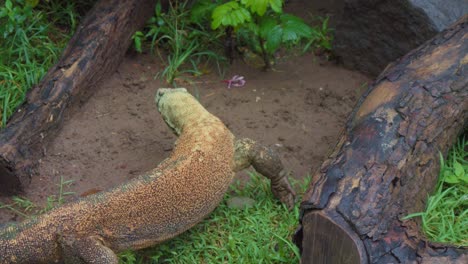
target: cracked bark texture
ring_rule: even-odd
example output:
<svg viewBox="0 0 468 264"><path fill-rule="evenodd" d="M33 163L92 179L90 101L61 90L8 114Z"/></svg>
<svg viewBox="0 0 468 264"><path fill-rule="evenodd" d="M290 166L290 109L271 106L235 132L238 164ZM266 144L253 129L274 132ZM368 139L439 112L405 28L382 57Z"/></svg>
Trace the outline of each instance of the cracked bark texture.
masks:
<svg viewBox="0 0 468 264"><path fill-rule="evenodd" d="M387 67L362 98L348 120L339 142L315 174L310 187L301 204L301 225L295 238L302 251L302 263L468 263L468 249L432 243L425 239L419 228L418 219L400 220L403 216L424 210L427 197L433 190L437 180L439 168L439 151L445 156L449 149L466 127L468 114L468 14L462 19L421 46Z"/></svg>
<svg viewBox="0 0 468 264"><path fill-rule="evenodd" d="M63 115L71 106L84 101L93 93L100 81L115 70L121 61L131 42L131 36L137 29L142 27L148 18L152 15L156 1L148 0L141 1L133 0L126 1L120 0L100 0L83 20L64 51L58 63L51 68L39 84L31 89L26 96L26 100L10 119L7 125L0 133L0 194L11 194L19 191L30 182L30 178L34 173L38 161L45 151L48 142L56 131L60 128Z"/></svg>

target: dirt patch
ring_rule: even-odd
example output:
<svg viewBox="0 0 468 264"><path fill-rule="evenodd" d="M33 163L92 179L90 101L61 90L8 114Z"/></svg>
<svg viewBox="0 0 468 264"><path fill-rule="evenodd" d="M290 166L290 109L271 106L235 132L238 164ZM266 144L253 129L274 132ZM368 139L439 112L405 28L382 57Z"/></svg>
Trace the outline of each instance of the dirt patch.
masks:
<svg viewBox="0 0 468 264"><path fill-rule="evenodd" d="M220 77L213 73L196 79L187 87L209 111L220 117L236 136L252 138L268 145L272 145L280 152L286 167L292 170L295 178L301 178L312 173L335 143L347 117L368 79L363 75L340 68L329 62L322 62L311 54L302 57L292 58L275 66L275 71L266 72L246 66L240 62L232 66L225 77L240 74L248 81L244 87L227 89ZM153 168L169 154L176 138L164 123L155 106L154 97L157 88L167 86L153 77L162 68L153 56L145 55L129 55L114 74L103 84L87 102L64 118L64 125L54 141L46 150L46 156L40 161L39 176L34 177L24 196L39 204L44 204L48 196L56 194L61 176L74 182L68 190L75 193L69 199L97 191L107 189ZM0 209L1 222L12 220L13 215L5 209ZM2 198L2 202L7 202L8 198Z"/></svg>

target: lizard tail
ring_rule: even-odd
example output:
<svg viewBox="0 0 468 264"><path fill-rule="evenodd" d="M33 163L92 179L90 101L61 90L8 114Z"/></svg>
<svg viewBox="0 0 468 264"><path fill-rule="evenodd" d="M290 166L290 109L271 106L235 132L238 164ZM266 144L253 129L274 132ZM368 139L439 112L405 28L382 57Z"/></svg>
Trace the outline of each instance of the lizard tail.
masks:
<svg viewBox="0 0 468 264"><path fill-rule="evenodd" d="M32 263L51 263L53 259L53 246L54 244L49 235L38 231L33 234L35 235L30 234L16 224L10 224L0 230L0 264L9 264Z"/></svg>

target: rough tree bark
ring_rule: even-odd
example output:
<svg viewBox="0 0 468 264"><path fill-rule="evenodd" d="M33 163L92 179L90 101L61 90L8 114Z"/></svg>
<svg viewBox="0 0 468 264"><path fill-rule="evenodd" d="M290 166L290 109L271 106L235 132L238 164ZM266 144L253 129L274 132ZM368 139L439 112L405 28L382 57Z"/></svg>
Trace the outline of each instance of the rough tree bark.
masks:
<svg viewBox="0 0 468 264"><path fill-rule="evenodd" d="M30 178L34 174L38 159L42 156L48 141L60 127L63 115L69 107L77 102L86 100L93 92L99 82L106 76L114 71L122 59L131 42L131 36L137 29L142 27L153 12L156 1L152 0L139 1L135 0L100 0L87 15L83 20L62 55L58 63L51 68L41 82L28 93L25 101L10 119L7 125L0 133L0 193L9 194L17 192L30 182Z"/></svg>
<svg viewBox="0 0 468 264"><path fill-rule="evenodd" d="M338 144L313 177L312 183L301 204L301 226L295 238L302 251L302 263L468 263L468 249L432 243L426 240L419 230L417 220L400 220L403 216L423 210L428 194L434 189L439 169L438 151L446 155L449 148L467 125L468 89L468 15L465 15L460 21L389 66L377 79L350 116Z"/></svg>

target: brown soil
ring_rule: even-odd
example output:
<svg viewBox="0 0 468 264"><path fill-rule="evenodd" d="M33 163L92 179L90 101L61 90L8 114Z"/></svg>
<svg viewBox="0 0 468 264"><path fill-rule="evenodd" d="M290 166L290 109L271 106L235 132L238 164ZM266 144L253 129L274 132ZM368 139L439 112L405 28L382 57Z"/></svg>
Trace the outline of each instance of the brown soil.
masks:
<svg viewBox="0 0 468 264"><path fill-rule="evenodd" d="M213 73L194 79L194 83L185 85L209 111L221 118L234 134L240 137L249 137L268 145L272 145L280 152L286 167L292 170L294 178L303 178L317 168L337 139L347 116L369 79L358 73L340 68L329 62L324 62L312 55L289 59L276 65L274 71L265 72L247 66L241 62L235 63L228 72L227 77L237 74L244 76L247 81L245 86L228 89L219 76ZM153 78L161 68L155 57L147 55L128 55L117 71L104 83L86 103L65 117L63 127L52 144L47 148L46 155L40 162L39 175L34 177L24 196L39 204L44 204L48 196L57 194L60 177L75 181L67 190L75 193L70 199L92 192L109 188L151 169L168 156L176 138L166 126L155 107L154 96L157 89L167 85ZM15 216L6 209L0 209L0 222L5 222ZM2 198L1 202L8 202L7 198Z"/></svg>

